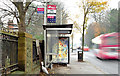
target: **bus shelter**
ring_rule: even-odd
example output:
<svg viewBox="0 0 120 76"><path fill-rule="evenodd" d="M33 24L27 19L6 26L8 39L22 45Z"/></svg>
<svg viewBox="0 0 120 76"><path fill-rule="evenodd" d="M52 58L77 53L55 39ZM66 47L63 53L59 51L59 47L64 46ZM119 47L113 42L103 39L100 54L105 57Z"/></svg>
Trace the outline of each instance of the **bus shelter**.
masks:
<svg viewBox="0 0 120 76"><path fill-rule="evenodd" d="M72 30L73 24L67 24L63 25L43 25L44 33L44 59L45 67L51 63L64 63L69 64L70 60L70 38Z"/></svg>

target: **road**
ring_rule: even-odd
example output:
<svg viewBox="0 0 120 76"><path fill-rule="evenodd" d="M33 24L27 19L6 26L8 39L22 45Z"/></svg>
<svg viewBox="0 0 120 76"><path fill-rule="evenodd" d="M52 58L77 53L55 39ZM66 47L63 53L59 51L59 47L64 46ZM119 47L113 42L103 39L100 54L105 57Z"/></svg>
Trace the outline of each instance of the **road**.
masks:
<svg viewBox="0 0 120 76"><path fill-rule="evenodd" d="M92 50L88 52L84 52L84 60L87 61L88 61L94 65L98 68L100 69L107 74L118 74L118 60L103 60L97 59L91 51L92 51Z"/></svg>

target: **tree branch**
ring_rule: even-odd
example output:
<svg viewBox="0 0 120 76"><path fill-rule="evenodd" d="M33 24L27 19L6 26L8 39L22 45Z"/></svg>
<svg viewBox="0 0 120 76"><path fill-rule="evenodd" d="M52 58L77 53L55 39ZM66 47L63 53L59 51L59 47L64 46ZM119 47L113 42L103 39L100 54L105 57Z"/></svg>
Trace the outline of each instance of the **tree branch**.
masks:
<svg viewBox="0 0 120 76"><path fill-rule="evenodd" d="M32 2L26 2L25 11L26 12L28 10L29 6Z"/></svg>
<svg viewBox="0 0 120 76"><path fill-rule="evenodd" d="M25 13L27 11L30 5L33 1L34 1L36 0L31 0L29 3L29 0L26 0Z"/></svg>
<svg viewBox="0 0 120 76"><path fill-rule="evenodd" d="M18 7L18 4L15 2L10 1L17 7Z"/></svg>
<svg viewBox="0 0 120 76"><path fill-rule="evenodd" d="M3 5L4 4L9 8L10 8L12 12L13 10L13 9L5 3L3 1Z"/></svg>
<svg viewBox="0 0 120 76"><path fill-rule="evenodd" d="M6 9L2 8L0 8L1 10L6 11L12 14L14 13Z"/></svg>
<svg viewBox="0 0 120 76"><path fill-rule="evenodd" d="M1 16L3 19L5 16L12 15L11 13L8 13Z"/></svg>
<svg viewBox="0 0 120 76"><path fill-rule="evenodd" d="M36 9L35 7L35 9L32 13L28 21L27 27L29 25L33 15L35 13Z"/></svg>

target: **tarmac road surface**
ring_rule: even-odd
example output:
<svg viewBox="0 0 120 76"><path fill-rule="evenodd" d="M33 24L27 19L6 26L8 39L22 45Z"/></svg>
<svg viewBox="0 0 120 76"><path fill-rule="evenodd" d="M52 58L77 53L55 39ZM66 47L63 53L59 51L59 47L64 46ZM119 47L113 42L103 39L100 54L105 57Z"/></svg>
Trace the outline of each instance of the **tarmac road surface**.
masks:
<svg viewBox="0 0 120 76"><path fill-rule="evenodd" d="M119 72L117 71L120 71L120 65L118 65L119 61L117 60L101 60L95 57L93 53L92 54L92 50L88 51L90 52L84 52L84 60L88 61L94 65L99 68L103 71L108 74L118 74ZM119 70L118 68L119 66Z"/></svg>

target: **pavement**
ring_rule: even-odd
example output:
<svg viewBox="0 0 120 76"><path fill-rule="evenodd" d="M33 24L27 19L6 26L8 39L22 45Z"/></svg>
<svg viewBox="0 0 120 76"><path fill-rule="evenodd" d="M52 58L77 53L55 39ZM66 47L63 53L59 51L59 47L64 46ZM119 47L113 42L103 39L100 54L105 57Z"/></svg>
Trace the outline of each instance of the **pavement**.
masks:
<svg viewBox="0 0 120 76"><path fill-rule="evenodd" d="M85 60L82 62L78 62L77 59L77 53L73 52L75 53L71 53L70 58L70 64L67 64L67 66L61 66L53 67L52 70L54 74L105 74L105 72L104 72L100 69L95 66L91 63L89 61Z"/></svg>

